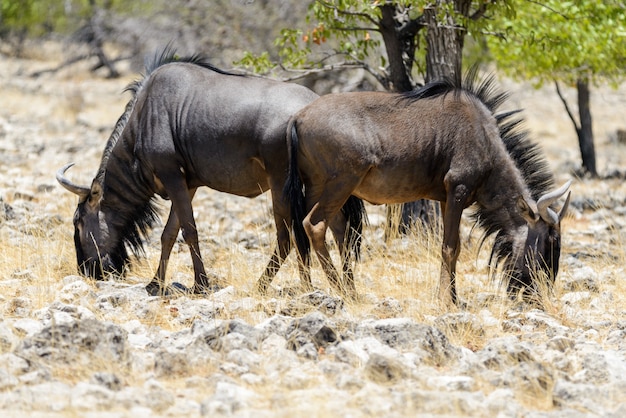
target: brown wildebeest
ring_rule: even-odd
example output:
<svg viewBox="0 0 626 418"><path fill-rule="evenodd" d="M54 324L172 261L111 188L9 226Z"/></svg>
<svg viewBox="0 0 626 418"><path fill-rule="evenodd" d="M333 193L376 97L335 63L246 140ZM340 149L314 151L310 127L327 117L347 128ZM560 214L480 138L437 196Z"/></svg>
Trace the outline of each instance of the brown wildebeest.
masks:
<svg viewBox="0 0 626 418"><path fill-rule="evenodd" d="M438 291L440 300L447 304L456 303L455 270L460 248L459 228L463 209L476 203L475 217L487 236L496 234L491 259L503 264L510 297L521 291L528 297L537 290L540 273L546 274L551 285L558 271L560 248L560 223L567 209L570 194L558 215L552 205L569 189L569 183L552 192L554 181L536 146L528 141L527 132L517 129L521 120L509 119L516 111L494 117L495 111L508 95L495 92L493 76L478 85L474 68L460 87L449 81L434 82L407 94L376 92L332 94L321 97L294 115L290 122L290 173L285 192L291 197L295 222L301 221L331 285L347 296L355 296L355 286L351 274L340 278L330 259L324 236L330 222L351 195L375 204L400 203L425 198L441 202L443 225L442 266Z"/></svg>
<svg viewBox="0 0 626 418"><path fill-rule="evenodd" d="M71 163L57 171L57 178L61 185L81 197L74 217L75 233L74 237L79 269L83 274L99 279L108 273L123 274L129 261L127 247L137 255L143 252L143 237L157 219L157 211L153 197L157 194L172 201L172 207L161 237L162 250L158 270L146 289L151 295L170 294L171 288L165 286L165 275L169 257L179 231L190 248L194 271L194 293L200 293L215 287L206 274L200 250L191 201L198 187L205 186L224 192L252 198L271 188L277 241L273 254L257 285L259 291L264 292L289 252L291 244L289 230L291 223L290 203L281 197L288 169L286 134L287 121L295 112L318 97L313 91L299 85L227 73L214 67L198 56L179 58L169 47L147 64L145 78L127 87L133 94L106 145L98 172L90 187L77 185L64 177ZM312 289L308 268L308 247L299 245L301 281L304 288ZM357 212L362 203L352 198L346 205L347 213ZM350 218L339 216L338 224L346 223ZM295 235L305 235L298 223ZM187 291L183 285L174 282L174 287ZM349 211L351 204L356 204L357 210Z"/></svg>

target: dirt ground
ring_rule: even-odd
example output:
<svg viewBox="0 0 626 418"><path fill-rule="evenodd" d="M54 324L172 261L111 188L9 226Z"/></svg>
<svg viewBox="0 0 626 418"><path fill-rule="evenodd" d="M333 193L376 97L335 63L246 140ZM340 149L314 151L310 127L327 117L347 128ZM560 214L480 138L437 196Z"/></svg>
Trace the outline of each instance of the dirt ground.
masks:
<svg viewBox="0 0 626 418"><path fill-rule="evenodd" d="M29 76L35 71L53 67L60 62L59 45L35 48L27 58L17 59L0 55L0 298L4 322L30 318L53 303L64 280L76 274L71 222L77 199L58 185L55 179L55 171L69 161L77 164L67 173L75 182L88 184L96 172L104 144L131 95L122 90L139 75L126 71L121 79L108 79L88 71L88 62L36 77ZM563 262L554 303L548 313L562 319L574 328L590 321L608 320L617 323L626 321L626 289L623 284L626 230L626 144L617 142L615 131L626 128L626 84L614 89L605 85L593 86L591 108L593 116L598 171L605 179L576 178L575 173L581 164L575 131L551 85L536 90L529 84L500 79L501 86L512 94L508 107L523 108L528 128L547 156L559 185L573 178L571 211L563 226ZM270 254L273 243L273 230L270 199L267 195L251 200L202 189L193 202L206 260L211 270L234 285L239 307L248 302L255 281ZM431 305L439 268L439 245L428 246L426 273L418 272L422 267L412 265L415 247L405 239L383 244L384 207L367 206L371 224L364 235L365 259L357 271L357 288L372 295L372 303L349 307L353 315L362 318L408 315L417 320L428 322L443 313ZM483 249L477 262L473 245L466 244L460 263L458 288L463 298L473 299L487 287L486 262L489 250ZM614 302L607 311L580 308L573 317L568 312L567 285L581 278L594 277L599 287L598 294L615 293ZM129 279L129 283L146 284L158 261L160 228L156 228L151 238L146 255ZM189 281L191 276L189 253L183 244L175 248L170 267L170 275L180 281ZM173 322L178 310L164 302L165 313L160 314L158 325L167 330L179 330ZM288 287L297 275L294 263L290 262L280 273L275 283L277 287ZM477 350L499 335L482 335L471 341L461 336L455 343ZM380 299L394 298L404 310L382 313ZM255 323L267 318L261 313L245 311L244 320ZM327 289L328 285L315 265L314 285ZM408 290L402 287L412 279L414 273L422 288ZM276 296L262 304L289 304L288 297ZM567 87L564 94L575 104L575 91ZM27 310L19 305L25 298L30 302ZM236 317L242 311L233 309L228 318Z"/></svg>

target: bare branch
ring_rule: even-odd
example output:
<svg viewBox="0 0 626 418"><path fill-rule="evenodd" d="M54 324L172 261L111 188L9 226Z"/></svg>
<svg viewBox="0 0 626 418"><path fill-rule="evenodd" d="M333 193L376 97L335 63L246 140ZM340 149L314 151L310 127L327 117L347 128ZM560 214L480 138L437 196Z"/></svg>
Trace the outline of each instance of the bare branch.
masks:
<svg viewBox="0 0 626 418"><path fill-rule="evenodd" d="M308 76L308 75L341 70L348 69L352 69L363 68L362 66L356 63L344 62L339 63L331 64L316 68L300 69L302 70L291 69L281 66L281 69L289 73L295 73L295 75L287 77L281 78L281 81L288 82L298 80Z"/></svg>
<svg viewBox="0 0 626 418"><path fill-rule="evenodd" d="M506 35L502 32L481 31L480 31L481 34L484 35L489 36L493 36L500 39L504 41L507 41Z"/></svg>
<svg viewBox="0 0 626 418"><path fill-rule="evenodd" d="M353 12L341 9L334 5L326 1L318 0L318 3L325 7L335 11L339 14L347 16L351 16L358 17L365 19L377 26L379 26L379 22L372 18L372 16L368 14L359 12Z"/></svg>
<svg viewBox="0 0 626 418"><path fill-rule="evenodd" d="M557 93L564 106L566 111L574 126L577 132L581 131L581 127L578 125L576 120L571 110L570 109L568 104L560 89L558 81L554 80L556 81L554 81Z"/></svg>
<svg viewBox="0 0 626 418"><path fill-rule="evenodd" d="M526 0L530 3L532 3L551 11L551 12L555 13L559 15L565 19L569 20L569 18L566 14L559 11L545 4L535 0Z"/></svg>
<svg viewBox="0 0 626 418"><path fill-rule="evenodd" d="M55 67L41 70L34 72L29 75L32 77L38 77L44 74L49 73L55 73L63 69L81 61L90 59L98 56L96 52L92 51L91 52L84 54L79 55L68 59L62 63ZM116 63L122 61L128 60L134 58L131 56L122 56L109 60L112 63ZM90 69L94 72L105 65L100 61Z"/></svg>
<svg viewBox="0 0 626 418"><path fill-rule="evenodd" d="M469 16L469 19L474 21L478 20L483 17L486 13L487 12L488 4L486 1L485 3L481 4L481 5L474 13Z"/></svg>
<svg viewBox="0 0 626 418"><path fill-rule="evenodd" d="M327 65L318 68L312 68L301 70L294 70L281 67L285 72L297 73L296 75L288 77L281 78L282 81L288 82L298 80L306 77L312 74L316 74L334 71L339 71L351 69L363 69L372 75L385 89L389 89L389 80L383 75L382 75L371 66L361 61L346 61Z"/></svg>
<svg viewBox="0 0 626 418"><path fill-rule="evenodd" d="M347 27L333 26L329 29L340 31L351 32L361 31L365 31L380 32L380 31L379 27Z"/></svg>
<svg viewBox="0 0 626 418"><path fill-rule="evenodd" d="M340 71L352 69L363 69L369 73L388 91L390 82L388 75L382 73L366 63L347 53L332 51L318 61L310 63L308 68L301 69L287 68L281 63L276 64L276 67L286 73L290 73L295 75L284 77L273 77L267 74L259 74L243 69L236 70L241 74L249 76L267 79L280 79L281 81L288 82L299 80L313 74L317 74L334 71ZM321 65L326 61L340 56L347 58L346 60L329 64Z"/></svg>
<svg viewBox="0 0 626 418"><path fill-rule="evenodd" d="M437 26L441 28L452 30L460 31L462 32L466 32L467 30L466 28L458 25L454 25L438 24Z"/></svg>

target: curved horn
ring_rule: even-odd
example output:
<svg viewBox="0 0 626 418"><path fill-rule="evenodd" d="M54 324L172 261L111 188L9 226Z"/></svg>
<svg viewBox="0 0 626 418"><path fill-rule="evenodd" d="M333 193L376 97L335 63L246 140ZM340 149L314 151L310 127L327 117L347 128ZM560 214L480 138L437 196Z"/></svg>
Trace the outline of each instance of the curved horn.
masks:
<svg viewBox="0 0 626 418"><path fill-rule="evenodd" d="M571 192L568 192L566 200L564 204L559 213L559 220L562 220L565 216L566 215L570 200L571 194Z"/></svg>
<svg viewBox="0 0 626 418"><path fill-rule="evenodd" d="M85 197L89 195L90 191L90 188L85 186L80 186L73 183L68 179L64 175L67 170L75 164L73 163L69 163L64 166L57 171L56 176L57 181L66 189L71 192L76 194L81 197Z"/></svg>
<svg viewBox="0 0 626 418"><path fill-rule="evenodd" d="M557 224L559 221L559 217L549 206L559 199L563 195L567 192L572 182L570 179L569 181L559 188L542 196L537 202L537 208L538 212L542 219L547 222L553 225Z"/></svg>

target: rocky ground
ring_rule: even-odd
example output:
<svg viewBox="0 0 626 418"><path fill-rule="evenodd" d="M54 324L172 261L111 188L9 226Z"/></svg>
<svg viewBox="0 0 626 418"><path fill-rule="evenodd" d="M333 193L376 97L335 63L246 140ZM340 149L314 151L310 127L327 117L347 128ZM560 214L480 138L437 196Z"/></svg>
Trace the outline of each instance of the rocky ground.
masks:
<svg viewBox="0 0 626 418"><path fill-rule="evenodd" d="M626 416L626 287L624 280L626 217L626 189L623 179L626 146L613 140L616 129L625 128L626 90L594 89L593 104L599 170L610 177L602 180L574 179L571 215L564 223L562 264L555 292L542 309L509 304L487 274L488 247L479 252L475 238L465 240L459 268L459 291L468 308L445 312L433 300L439 267L437 235L425 233L383 242L384 210L368 206L371 223L365 233L365 258L356 271L358 291L365 296L359 303L345 303L333 293L315 265L314 283L319 290L305 295L288 291L298 283L293 259L282 269L269 296L260 297L252 289L271 251L273 228L268 196L249 200L202 190L194 203L206 262L227 287L210 297L162 299L148 296L144 289L158 260L160 229L154 230L145 259L139 260L126 280L95 282L76 275L71 222L76 199L55 183L54 171L71 160L78 164L69 173L77 182L88 183L94 174L105 142L128 97L121 89L136 75L108 81L79 66L32 79L30 72L54 66L53 55L34 54L26 59L0 59L0 415L8 416L240 416L244 417L339 416L456 416L543 417ZM571 178L579 158L575 134L551 89L533 90L527 85L502 80L502 85L513 92L512 106L524 107L530 128L548 156L559 183ZM170 273L176 280L190 282L192 275L188 251L181 243L174 250Z"/></svg>

